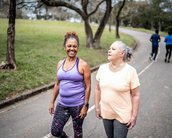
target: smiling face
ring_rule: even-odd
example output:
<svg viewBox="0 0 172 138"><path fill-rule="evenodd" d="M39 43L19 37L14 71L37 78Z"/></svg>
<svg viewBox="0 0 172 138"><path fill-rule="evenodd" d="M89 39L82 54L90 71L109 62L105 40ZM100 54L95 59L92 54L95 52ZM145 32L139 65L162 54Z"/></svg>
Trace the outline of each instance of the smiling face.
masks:
<svg viewBox="0 0 172 138"><path fill-rule="evenodd" d="M76 39L74 38L70 38L68 39L67 40L65 46L65 50L68 57L72 58L76 57L78 50L78 43Z"/></svg>
<svg viewBox="0 0 172 138"><path fill-rule="evenodd" d="M124 54L122 49L117 45L116 44L112 44L109 49L108 52L108 60L112 62L115 62L120 60L123 59Z"/></svg>

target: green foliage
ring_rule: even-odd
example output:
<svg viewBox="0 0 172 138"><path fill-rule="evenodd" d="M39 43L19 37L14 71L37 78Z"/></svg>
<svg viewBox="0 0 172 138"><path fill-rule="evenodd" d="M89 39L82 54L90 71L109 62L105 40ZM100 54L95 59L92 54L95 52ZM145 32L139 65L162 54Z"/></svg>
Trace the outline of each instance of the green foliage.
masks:
<svg viewBox="0 0 172 138"><path fill-rule="evenodd" d="M152 0L146 1L146 0L144 1L133 1L127 2L121 15L121 20L125 26L130 26L139 28L152 29L150 30L159 29L160 31L164 31L168 30L168 27L171 26L172 18L172 1L170 0Z"/></svg>
<svg viewBox="0 0 172 138"><path fill-rule="evenodd" d="M101 42L101 49L90 49L86 48L85 43L85 39L84 26L83 24L73 23L58 21L44 21L22 20L16 20L16 29L15 46L15 50L17 66L17 71L0 71L0 100L1 100L7 97L12 96L16 94L42 85L47 84L55 80L56 68L57 62L61 59L65 57L65 54L63 46L63 40L64 34L68 31L75 31L78 33L80 40L80 44L78 56L82 58L88 62L91 68L93 67L107 61L107 50L112 42L115 41L115 31L110 32L107 30L104 31ZM5 29L2 31L0 31L0 62L5 61L6 49L6 37L7 20L3 19L0 19L0 26ZM133 39L130 37L125 35L121 35L121 39L128 44L131 45L134 43Z"/></svg>

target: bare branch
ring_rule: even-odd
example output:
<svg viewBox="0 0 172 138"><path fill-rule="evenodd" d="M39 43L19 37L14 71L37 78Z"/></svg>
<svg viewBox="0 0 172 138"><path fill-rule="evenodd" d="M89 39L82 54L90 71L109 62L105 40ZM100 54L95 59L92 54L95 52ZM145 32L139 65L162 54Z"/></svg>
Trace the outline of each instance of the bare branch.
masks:
<svg viewBox="0 0 172 138"><path fill-rule="evenodd" d="M22 1L16 4L16 5L18 9L20 9L26 7L32 8L33 7L37 7L35 6L37 3L37 1L30 1L28 2ZM32 5L27 5L30 4Z"/></svg>
<svg viewBox="0 0 172 138"><path fill-rule="evenodd" d="M83 12L78 8L74 6L69 3L59 0L41 0L42 2L48 6L55 7L60 7L58 6L66 7L77 12L79 14L84 18L85 18L85 16Z"/></svg>
<svg viewBox="0 0 172 138"><path fill-rule="evenodd" d="M89 2L88 0L82 0L81 2L82 8L83 6L83 10L87 15L87 6Z"/></svg>
<svg viewBox="0 0 172 138"><path fill-rule="evenodd" d="M95 9L95 10L90 13L89 12L89 16L93 15L98 9L99 7L105 0L103 0L99 3L98 4Z"/></svg>
<svg viewBox="0 0 172 138"><path fill-rule="evenodd" d="M119 17L122 10L125 4L126 0L123 0L122 4L119 9L117 13L117 17L116 15L117 19Z"/></svg>

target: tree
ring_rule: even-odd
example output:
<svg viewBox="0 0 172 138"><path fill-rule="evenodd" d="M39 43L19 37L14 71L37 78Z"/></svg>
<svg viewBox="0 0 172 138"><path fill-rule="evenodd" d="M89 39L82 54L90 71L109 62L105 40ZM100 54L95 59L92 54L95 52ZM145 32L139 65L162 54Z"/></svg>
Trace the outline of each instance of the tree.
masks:
<svg viewBox="0 0 172 138"><path fill-rule="evenodd" d="M161 30L161 16L163 11L162 10L161 6L160 6L163 1L164 0L151 0L150 3L151 10L152 20L152 28L154 28L160 30Z"/></svg>
<svg viewBox="0 0 172 138"><path fill-rule="evenodd" d="M9 9L9 2L6 0L0 0L0 17L2 18L6 18L8 15L8 10L6 9Z"/></svg>
<svg viewBox="0 0 172 138"><path fill-rule="evenodd" d="M119 2L119 7L115 20L116 18L116 38L120 38L119 31L120 19L120 15L123 8L125 4L126 0L124 0L122 1Z"/></svg>
<svg viewBox="0 0 172 138"><path fill-rule="evenodd" d="M162 6L164 12L163 13L162 18L161 18L163 22L162 23L162 30L166 31L167 32L170 30L172 30L172 23L171 25L172 21L172 0L165 0L167 1L163 3Z"/></svg>
<svg viewBox="0 0 172 138"><path fill-rule="evenodd" d="M125 13L124 11L122 16L123 24L124 22L125 26L129 26L127 25L134 27L142 27L148 29L150 29L151 24L150 15L150 7L148 3L144 1L137 2L135 1L129 1L128 3L127 1L125 8L124 7ZM128 13L125 12L127 11Z"/></svg>
<svg viewBox="0 0 172 138"><path fill-rule="evenodd" d="M145 1L134 1L126 2L126 6L124 8L122 15L123 17L124 12L128 11L126 9L126 7L130 11L128 15L122 19L123 23L127 26L127 25L131 25L133 27L139 27L152 30L157 29L162 30L160 31L168 30L169 27L171 23L170 23L172 20L172 0L149 0Z"/></svg>
<svg viewBox="0 0 172 138"><path fill-rule="evenodd" d="M99 0L92 2L94 1L85 0L81 0L81 2L78 0L69 0L63 1L59 0L53 1L55 0L41 0L42 2L48 6L55 7L60 7L60 6L68 8L72 10L73 10L80 15L84 22L85 31L86 37L86 47L91 48L99 48L100 46L100 39L101 37L106 24L109 18L112 8L111 4L112 4L111 0ZM102 19L94 36L93 37L93 32L90 23L90 17L97 11L101 4L102 4L106 5L105 10L105 11L104 15ZM88 7L94 5L97 4L94 9L95 10L89 11L88 12Z"/></svg>
<svg viewBox="0 0 172 138"><path fill-rule="evenodd" d="M7 48L6 59L6 63L1 65L0 64L0 69L14 69L15 71L16 67L15 52L15 46L14 48L15 38L15 26L16 10L16 0L10 0L9 15L9 19L7 33Z"/></svg>

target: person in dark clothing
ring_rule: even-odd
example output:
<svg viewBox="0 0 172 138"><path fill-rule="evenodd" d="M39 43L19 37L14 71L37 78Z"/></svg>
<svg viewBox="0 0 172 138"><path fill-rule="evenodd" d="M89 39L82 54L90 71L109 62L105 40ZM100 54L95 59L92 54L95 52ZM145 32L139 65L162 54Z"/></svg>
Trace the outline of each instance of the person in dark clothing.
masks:
<svg viewBox="0 0 172 138"><path fill-rule="evenodd" d="M152 51L149 59L152 60L154 60L155 62L157 54L158 53L159 43L161 40L159 33L158 29L157 31L156 29L155 32L151 37L150 40L152 43Z"/></svg>
<svg viewBox="0 0 172 138"><path fill-rule="evenodd" d="M167 36L166 36L164 41L166 44L166 49L165 60L164 61L169 63L170 61L172 50L172 31L169 31ZM168 61L167 59L168 56Z"/></svg>

